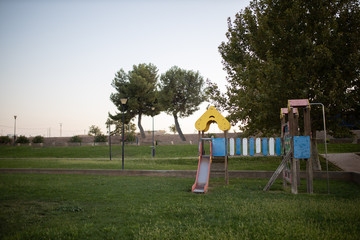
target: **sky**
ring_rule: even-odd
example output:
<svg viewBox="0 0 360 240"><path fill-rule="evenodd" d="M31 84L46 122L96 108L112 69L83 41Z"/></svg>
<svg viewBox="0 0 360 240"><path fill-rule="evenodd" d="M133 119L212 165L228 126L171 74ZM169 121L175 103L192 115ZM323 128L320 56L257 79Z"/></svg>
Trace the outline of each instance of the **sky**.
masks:
<svg viewBox="0 0 360 240"><path fill-rule="evenodd" d="M106 122L109 112L115 114L118 110L109 97L116 90L110 85L117 70L123 69L127 72L140 63L151 63L157 66L160 75L175 65L183 69L198 71L204 79L209 79L219 84L221 90L225 91L226 76L217 47L226 39L228 17L234 19L235 14L249 5L250 0L178 0L133 0L129 1L101 0L0 0L0 135L13 134L16 114L16 135L55 137L87 134L91 125L99 126L106 134ZM195 122L206 110L207 103L202 103L199 110L189 117L178 120L184 133L196 133ZM169 126L175 124L172 116L162 113L154 118L154 130L164 130L169 133ZM152 130L152 118L144 116L141 121L145 130ZM221 132L213 123L209 132ZM236 127L229 131L239 131Z"/></svg>

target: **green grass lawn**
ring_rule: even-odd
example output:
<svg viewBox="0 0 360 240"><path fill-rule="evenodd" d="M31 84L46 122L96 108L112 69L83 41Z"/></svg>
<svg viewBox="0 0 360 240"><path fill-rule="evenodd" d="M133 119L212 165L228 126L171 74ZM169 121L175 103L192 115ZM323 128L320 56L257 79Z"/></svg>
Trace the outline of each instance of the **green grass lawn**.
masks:
<svg viewBox="0 0 360 240"><path fill-rule="evenodd" d="M63 169L121 169L121 159L112 160L98 159L78 159L56 158L18 158L12 159L5 158L0 160L0 168L40 168ZM198 159L196 158L154 159L129 159L125 158L125 169L140 170L196 170L198 165ZM229 159L229 170L258 171L275 171L281 161L281 157L238 157ZM329 162L329 171L340 171L340 169ZM322 169L326 170L325 160L320 157ZM301 160L301 169L305 169L306 162Z"/></svg>
<svg viewBox="0 0 360 240"><path fill-rule="evenodd" d="M0 168L47 168L70 169L121 169L121 159L112 160L98 159L67 159L63 158L59 159L55 158L47 159L49 158L31 158L9 159L0 159ZM196 170L198 165L198 158L192 158L190 159L186 158L166 159L129 159L125 158L125 169L161 170ZM275 170L281 161L279 157L266 158L262 157L249 157L245 158L229 158L229 170Z"/></svg>
<svg viewBox="0 0 360 240"><path fill-rule="evenodd" d="M326 181L314 180L315 195L306 194L304 181L300 189L300 194L294 195L282 190L281 181L275 183L269 192L261 191L268 180L230 179L230 184L226 186L222 184L222 180L211 179L209 194L203 195L190 193L194 179L183 178L98 176L30 174L0 174L0 239L173 239L345 239L358 239L360 235L360 187L354 183L337 181L331 181L332 195L326 195Z"/></svg>
<svg viewBox="0 0 360 240"><path fill-rule="evenodd" d="M276 181L269 192L261 191L269 179L256 180L231 178L230 184L226 186L223 179L210 179L209 193L202 195L190 193L194 179L188 178L135 177L113 176L94 176L43 174L0 174L0 239L232 239L357 239L360 234L360 187L352 182L330 181L331 195L327 194L327 183L322 180L314 180L314 195L305 194L307 184L303 181L299 189L300 194L294 195L282 188L282 181ZM0 146L0 168L58 168L81 169L121 169L121 146L113 146L114 161L108 160L108 146L62 147L41 148ZM157 146L156 159L151 159L149 146L125 146L125 169L193 170L197 170L197 146L191 145L182 146ZM280 157L238 157L229 159L229 170L265 170L274 171L281 161ZM330 164L330 170L339 170ZM324 170L325 162L321 157L321 162ZM301 162L303 170L305 162Z"/></svg>
<svg viewBox="0 0 360 240"><path fill-rule="evenodd" d="M0 146L0 168L49 168L72 169L121 169L121 146L113 146L113 157L111 161L108 159L109 149L107 146L58 147L41 148L25 147ZM193 145L183 145L157 146L156 157L151 159L150 146L134 146L130 145L125 147L125 169L164 170L197 170L198 157L197 146ZM235 157L229 159L229 170L252 170L275 171L281 161L280 157L257 157ZM336 171L341 170L329 162L329 171ZM324 159L320 157L321 161L322 169L326 169ZM305 169L305 162L301 160L301 169Z"/></svg>
<svg viewBox="0 0 360 240"><path fill-rule="evenodd" d="M346 143L344 144L327 144L327 152L330 153L341 153L356 152L360 152L360 144L352 144ZM325 152L325 144L318 144L318 152L324 154Z"/></svg>
<svg viewBox="0 0 360 240"><path fill-rule="evenodd" d="M65 147L42 147L20 146L13 147L11 146L0 146L0 158L8 157L11 158L61 158L104 158L109 159L109 146L87 146ZM193 157L198 156L198 149L197 145L161 145L156 147L156 157L161 158ZM144 146L126 145L125 148L124 154L126 158L151 158L151 146ZM117 158L121 158L122 148L120 145L112 145L112 157Z"/></svg>

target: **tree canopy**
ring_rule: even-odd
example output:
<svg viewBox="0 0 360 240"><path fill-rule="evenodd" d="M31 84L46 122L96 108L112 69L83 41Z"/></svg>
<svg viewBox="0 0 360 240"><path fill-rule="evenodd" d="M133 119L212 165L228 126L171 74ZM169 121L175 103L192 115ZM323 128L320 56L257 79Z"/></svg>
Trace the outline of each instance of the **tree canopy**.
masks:
<svg viewBox="0 0 360 240"><path fill-rule="evenodd" d="M227 41L220 44L219 49L227 75L228 84L226 93L221 93L215 83L209 83L209 91L216 105L229 112L228 119L234 123L240 122L244 124L243 130L251 134L257 132L267 133L279 131L279 112L281 107L285 107L288 99L307 98L312 102L319 102L325 105L328 122L327 126L334 133L344 130L340 125L341 121L359 121L360 107L360 85L359 81L360 67L360 17L359 2L354 0L304 0L284 1L259 0L252 1L248 7L236 14L234 21L228 20ZM321 111L313 106L312 111L312 121L314 129L321 129L322 124Z"/></svg>
<svg viewBox="0 0 360 240"><path fill-rule="evenodd" d="M97 136L102 134L100 127L93 125L92 124L89 128L88 135L91 136Z"/></svg>
<svg viewBox="0 0 360 240"><path fill-rule="evenodd" d="M112 82L112 86L115 88L116 92L111 94L110 98L120 112L113 115L109 114L109 117L113 120L118 121L122 121L122 105L120 99L124 97L128 99L125 109L126 113L125 118L125 123L129 123L132 118L138 115L138 125L142 138L145 138L145 133L141 124L141 119L143 115L149 115L158 114L161 109L155 106L155 110L151 110L157 103L156 99L158 94L156 89L158 77L157 73L158 71L157 67L151 63L149 64L145 64L133 65L133 69L127 73L122 69L117 72Z"/></svg>
<svg viewBox="0 0 360 240"><path fill-rule="evenodd" d="M204 89L204 81L202 77L199 72L195 72L191 70L182 69L176 66L174 66L165 73L161 75L159 84L160 88L159 101L161 105L163 110L168 114L173 116L174 118L176 130L183 141L186 140L182 132L178 119L179 117L181 118L189 116L199 109L199 105L206 99Z"/></svg>

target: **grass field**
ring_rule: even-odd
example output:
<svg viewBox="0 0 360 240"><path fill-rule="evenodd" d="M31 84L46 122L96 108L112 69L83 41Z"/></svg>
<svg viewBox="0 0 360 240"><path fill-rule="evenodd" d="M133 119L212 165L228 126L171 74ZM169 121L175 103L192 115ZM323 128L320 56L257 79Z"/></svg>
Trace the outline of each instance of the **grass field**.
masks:
<svg viewBox="0 0 360 240"><path fill-rule="evenodd" d="M104 158L109 159L109 146L94 146L60 147L42 147L20 146L15 147L9 146L0 146L0 158L56 158ZM194 157L198 156L198 149L197 145L160 145L156 147L156 158L165 158ZM151 146L144 146L126 145L124 153L126 158L151 158ZM360 152L360 144L327 144L328 153ZM117 145L112 145L112 157L117 158L121 158L121 146ZM319 153L325 153L325 144L318 144Z"/></svg>
<svg viewBox="0 0 360 240"><path fill-rule="evenodd" d="M328 153L339 153L356 152L360 152L360 144L351 144L345 143L347 144L327 144L327 147ZM325 153L325 144L318 144L318 149L319 153Z"/></svg>
<svg viewBox="0 0 360 240"><path fill-rule="evenodd" d="M0 174L0 239L175 239L347 239L357 239L360 235L360 187L352 183L331 181L333 195L326 195L326 181L315 181L314 189L318 191L314 195L302 194L294 195L282 190L281 182L277 182L269 193L261 191L267 180L255 180L231 179L228 186L222 185L222 180L212 179L209 193L205 195L192 194L191 189L194 179L179 178L97 176L20 174ZM302 184L300 191L304 193L306 184Z"/></svg>
<svg viewBox="0 0 360 240"><path fill-rule="evenodd" d="M121 169L121 159L117 159L111 161L103 159L79 159L57 158L15 158L17 159L9 158L0 159L0 168L39 168L62 169ZM197 170L198 160L197 158L176 158L174 159L125 159L125 169L148 170ZM238 157L229 159L229 170L237 170L250 171L254 170L261 171L275 171L281 161L281 157L273 157L269 158L263 157ZM339 171L340 169L329 162L329 171ZM322 169L326 169L325 160L321 158ZM301 169L305 169L305 161L301 161Z"/></svg>
<svg viewBox="0 0 360 240"><path fill-rule="evenodd" d="M109 146L103 146L60 147L37 148L26 146L17 147L5 146L0 146L0 168L44 168L77 169L121 169L121 146L112 146L113 157L109 162ZM182 145L156 146L156 159L151 159L150 146L136 146L130 145L125 147L125 169L164 170L197 170L197 156L198 154L196 145ZM229 170L258 170L271 171L275 170L281 161L281 157L236 157L229 160ZM329 171L337 171L340 169L329 163ZM321 158L322 169L325 169L325 161ZM305 170L305 162L301 162L301 168Z"/></svg>
<svg viewBox="0 0 360 240"><path fill-rule="evenodd" d="M15 147L7 146L0 146L0 157L25 158L101 158L109 159L109 146L88 146L66 147L42 147L20 146ZM198 156L198 149L197 145L161 145L156 147L156 157L160 158L164 158L171 157L169 158L186 157L194 157ZM151 158L151 146L144 146L126 145L124 153L126 158ZM121 158L122 149L120 145L112 145L112 156L115 158Z"/></svg>
<svg viewBox="0 0 360 240"><path fill-rule="evenodd" d="M358 239L360 235L360 187L352 182L330 181L331 194L327 195L327 183L322 180L314 180L314 195L305 194L307 184L303 181L299 189L300 194L294 195L283 189L281 181L276 181L269 192L262 191L268 180L230 178L230 185L224 185L224 179L210 179L210 189L206 195L192 194L191 189L194 179L184 178L61 175L53 174L0 174L0 239L194 239ZM113 151L120 151L113 161L108 160L108 147L91 147L41 148L0 146L0 168L58 168L81 169L121 169L121 148L115 146ZM197 146L158 146L156 158L151 160L149 146L125 146L125 169L193 170L197 169ZM275 170L280 162L280 157L238 157L229 159L229 170ZM330 170L339 170L334 166L330 164ZM323 169L325 162L321 158Z"/></svg>

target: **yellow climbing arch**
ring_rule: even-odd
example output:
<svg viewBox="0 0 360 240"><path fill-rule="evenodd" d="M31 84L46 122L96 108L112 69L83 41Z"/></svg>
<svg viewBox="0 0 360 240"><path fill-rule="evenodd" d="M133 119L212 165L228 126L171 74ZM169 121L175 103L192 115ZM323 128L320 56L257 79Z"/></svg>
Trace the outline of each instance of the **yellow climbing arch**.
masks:
<svg viewBox="0 0 360 240"><path fill-rule="evenodd" d="M199 131L204 131L204 132L208 131L211 124L212 123L216 122L220 130L225 131L226 131L230 130L231 126L230 124L225 117L224 117L215 109L216 108L212 106L196 121L195 126L195 128Z"/></svg>

